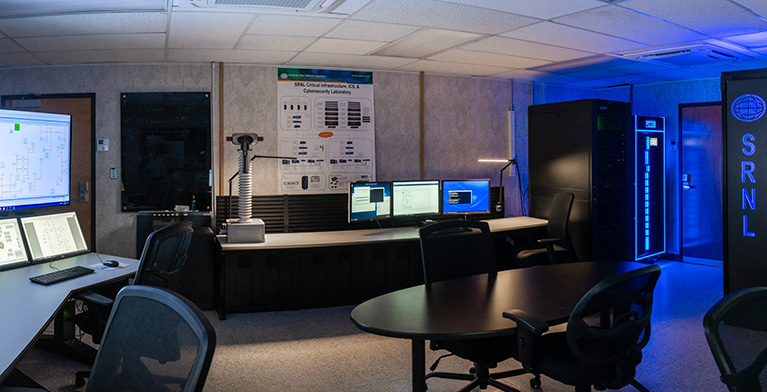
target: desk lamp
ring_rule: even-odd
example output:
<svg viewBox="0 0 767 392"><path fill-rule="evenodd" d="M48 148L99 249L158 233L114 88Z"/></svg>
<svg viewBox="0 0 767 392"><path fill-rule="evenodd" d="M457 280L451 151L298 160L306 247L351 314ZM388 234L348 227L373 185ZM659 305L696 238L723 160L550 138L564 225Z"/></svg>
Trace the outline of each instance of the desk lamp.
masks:
<svg viewBox="0 0 767 392"><path fill-rule="evenodd" d="M518 164L516 159L488 159L480 158L477 162L488 163L506 163L502 168L499 173L499 199L496 205L496 212L502 212L505 199L504 200L503 176L503 171L507 168L512 164L516 166L518 186L521 193L521 181L519 175L519 169Z"/></svg>

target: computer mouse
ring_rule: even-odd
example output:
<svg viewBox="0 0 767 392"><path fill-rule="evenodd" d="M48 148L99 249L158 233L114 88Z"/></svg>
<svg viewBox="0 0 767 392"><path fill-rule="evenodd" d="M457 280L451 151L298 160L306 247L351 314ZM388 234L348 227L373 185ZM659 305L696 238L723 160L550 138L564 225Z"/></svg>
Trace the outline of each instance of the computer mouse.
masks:
<svg viewBox="0 0 767 392"><path fill-rule="evenodd" d="M102 261L103 266L112 267L117 267L119 266L119 262L116 260L112 260L111 259Z"/></svg>

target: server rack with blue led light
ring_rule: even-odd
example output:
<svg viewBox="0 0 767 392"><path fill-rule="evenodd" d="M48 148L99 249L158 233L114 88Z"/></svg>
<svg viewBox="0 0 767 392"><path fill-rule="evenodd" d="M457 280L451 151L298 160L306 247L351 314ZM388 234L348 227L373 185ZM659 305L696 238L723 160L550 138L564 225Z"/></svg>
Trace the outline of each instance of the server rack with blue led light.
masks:
<svg viewBox="0 0 767 392"><path fill-rule="evenodd" d="M665 152L664 147L665 125L665 117L634 116L635 132L635 199L635 246L634 256L636 260L652 258L664 253L666 249L665 220Z"/></svg>

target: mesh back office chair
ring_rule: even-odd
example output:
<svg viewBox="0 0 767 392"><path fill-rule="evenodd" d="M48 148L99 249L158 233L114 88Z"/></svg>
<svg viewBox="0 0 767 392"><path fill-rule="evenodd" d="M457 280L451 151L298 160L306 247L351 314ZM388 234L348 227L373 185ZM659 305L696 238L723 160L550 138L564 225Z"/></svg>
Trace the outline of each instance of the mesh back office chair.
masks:
<svg viewBox="0 0 767 392"><path fill-rule="evenodd" d="M549 238L541 239L537 242L544 244L545 248L525 250L519 252L516 256L516 263L518 267L526 267L536 265L566 263L576 259L571 241L568 227L574 196L571 192L558 192L554 197L550 209L548 218L547 231Z"/></svg>
<svg viewBox="0 0 767 392"><path fill-rule="evenodd" d="M731 293L716 303L706 314L703 321L705 335L714 358L721 373L721 379L732 392L759 391L767 391L767 287L753 287Z"/></svg>
<svg viewBox="0 0 767 392"><path fill-rule="evenodd" d="M146 241L140 260L135 279L134 284L162 287L175 291L177 282L177 276L187 259L189 246L192 238L193 229L191 221L181 221L162 228L150 234ZM94 343L100 343L102 335L112 303L111 299L95 292L85 292L74 296L88 305L88 310L71 317L70 321L75 322L83 332L90 334Z"/></svg>
<svg viewBox="0 0 767 392"><path fill-rule="evenodd" d="M519 310L504 311L504 317L517 321L519 346L518 358L525 368L536 376L530 383L533 388L540 387L540 373L566 384L575 386L577 392L590 391L592 385L600 390L606 388L617 389L630 385L643 392L648 390L634 379L636 367L642 360L642 348L648 343L650 336L650 321L654 288L660 275L660 269L656 264L602 280L583 296L570 315L565 332L542 334L548 330L548 325Z"/></svg>
<svg viewBox="0 0 767 392"><path fill-rule="evenodd" d="M425 282L427 284L443 280L479 274L497 272L497 265L491 236L488 224L484 222L463 220L449 220L424 226L419 231ZM435 372L439 359L431 367L432 372L426 375L426 379L434 377L472 381L463 390L470 390L478 386L484 390L489 384L504 391L517 391L497 381L495 379L525 374L523 369L490 374L488 369L496 367L497 363L512 357L515 351L514 336L497 338L447 341L431 341L430 346L433 350L444 349L455 355L474 363L474 368L467 374Z"/></svg>
<svg viewBox="0 0 767 392"><path fill-rule="evenodd" d="M115 301L86 391L202 391L215 349L215 332L209 321L194 304L184 298L164 289L146 286L128 286L120 291Z"/></svg>

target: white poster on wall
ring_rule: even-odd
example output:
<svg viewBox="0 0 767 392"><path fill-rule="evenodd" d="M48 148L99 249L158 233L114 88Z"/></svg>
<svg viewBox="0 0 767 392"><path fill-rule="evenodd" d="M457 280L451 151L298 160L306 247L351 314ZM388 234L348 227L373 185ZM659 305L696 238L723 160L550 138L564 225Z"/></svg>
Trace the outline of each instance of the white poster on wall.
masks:
<svg viewBox="0 0 767 392"><path fill-rule="evenodd" d="M283 68L278 68L278 133L279 155L294 159L282 159L278 169L279 189L284 194L342 193L347 191L349 182L360 181L370 181L375 179L375 140L372 72Z"/></svg>

